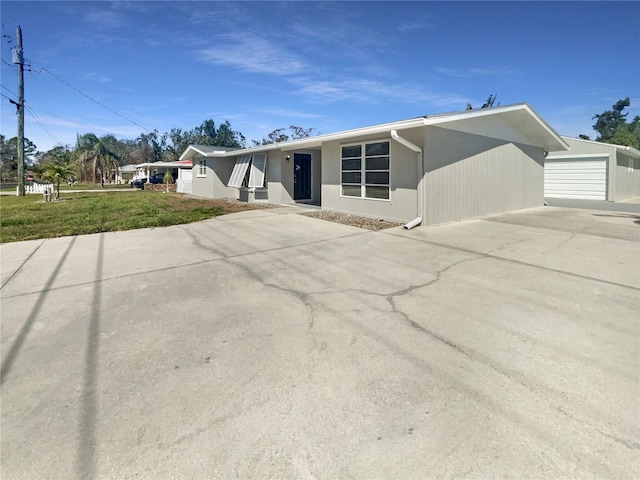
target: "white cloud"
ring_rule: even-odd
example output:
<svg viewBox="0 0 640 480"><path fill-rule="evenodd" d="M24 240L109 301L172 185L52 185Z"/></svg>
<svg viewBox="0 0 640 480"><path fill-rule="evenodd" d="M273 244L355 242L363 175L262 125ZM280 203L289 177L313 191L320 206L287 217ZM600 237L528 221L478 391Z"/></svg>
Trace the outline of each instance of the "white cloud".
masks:
<svg viewBox="0 0 640 480"><path fill-rule="evenodd" d="M112 80L111 79L105 75L94 72L89 72L83 76L83 79L86 80L94 81L103 84L108 83Z"/></svg>
<svg viewBox="0 0 640 480"><path fill-rule="evenodd" d="M103 9L99 10L93 10L84 14L82 18L85 22L89 23L94 27L106 29L113 29L123 27L125 25L121 14L110 9Z"/></svg>
<svg viewBox="0 0 640 480"><path fill-rule="evenodd" d="M288 109L273 108L269 109L258 109L257 112L265 114L270 115L288 118L309 119L321 118L324 116L319 114L297 111Z"/></svg>
<svg viewBox="0 0 640 480"><path fill-rule="evenodd" d="M256 73L265 73L281 75L293 75L304 71L309 68L305 61L294 54L288 52L262 37L249 34L229 34L222 37L227 41L206 49L196 51L201 60L220 65L232 66L242 71Z"/></svg>
<svg viewBox="0 0 640 480"><path fill-rule="evenodd" d="M474 67L466 69L452 69L444 67L436 67L435 70L442 75L464 78L462 77L483 76L488 76L511 75L519 73L518 71L506 66L490 66L488 67Z"/></svg>
<svg viewBox="0 0 640 480"><path fill-rule="evenodd" d="M292 81L299 86L297 94L309 96L310 101L330 101L353 100L370 104L376 104L392 102L421 105L428 107L462 109L469 100L457 94L431 91L422 85L410 84L394 84L365 79L349 79L333 81L319 81L309 78L304 79L299 78Z"/></svg>

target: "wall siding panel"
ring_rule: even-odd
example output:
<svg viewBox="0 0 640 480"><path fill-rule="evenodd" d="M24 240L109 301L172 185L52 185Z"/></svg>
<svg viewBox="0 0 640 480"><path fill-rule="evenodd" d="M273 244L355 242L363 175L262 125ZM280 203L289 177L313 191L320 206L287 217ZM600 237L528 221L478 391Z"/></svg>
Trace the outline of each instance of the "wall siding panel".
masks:
<svg viewBox="0 0 640 480"><path fill-rule="evenodd" d="M610 200L617 201L623 200L640 195L640 159L633 159L629 156L622 153L618 152L616 157L614 179L615 184L613 198ZM629 171L629 161L633 167L633 171Z"/></svg>
<svg viewBox="0 0 640 480"><path fill-rule="evenodd" d="M435 224L456 221L511 210L542 206L544 201L543 195L544 153L543 149L526 145L517 145L497 139L435 127L428 127L425 131L425 167L426 171L425 214L424 224Z"/></svg>

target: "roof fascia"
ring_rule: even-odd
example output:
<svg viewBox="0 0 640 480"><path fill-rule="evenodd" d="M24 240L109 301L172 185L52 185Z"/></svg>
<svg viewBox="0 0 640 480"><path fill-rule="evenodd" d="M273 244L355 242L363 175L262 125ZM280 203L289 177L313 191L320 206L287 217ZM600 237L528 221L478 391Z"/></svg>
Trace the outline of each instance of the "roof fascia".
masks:
<svg viewBox="0 0 640 480"><path fill-rule="evenodd" d="M563 139L569 139L575 141L604 146L613 147L617 150L621 152L629 155L635 158L640 158L640 150L633 147L614 144L583 139L566 136L562 136Z"/></svg>
<svg viewBox="0 0 640 480"><path fill-rule="evenodd" d="M507 114L513 112L524 110L545 130L547 134L553 138L562 148L560 150L570 151L570 147L562 138L562 137L553 130L528 104L524 103L510 106L490 108L486 109L467 111L455 114L439 117L428 117L424 120L426 125L434 125L468 119L476 118L491 115Z"/></svg>
<svg viewBox="0 0 640 480"><path fill-rule="evenodd" d="M283 151L291 150L299 148L308 148L317 147L321 145L325 142L340 140L355 137L388 133L392 130L402 130L425 126L425 120L422 116L413 119L377 125L349 130L291 141L278 144Z"/></svg>

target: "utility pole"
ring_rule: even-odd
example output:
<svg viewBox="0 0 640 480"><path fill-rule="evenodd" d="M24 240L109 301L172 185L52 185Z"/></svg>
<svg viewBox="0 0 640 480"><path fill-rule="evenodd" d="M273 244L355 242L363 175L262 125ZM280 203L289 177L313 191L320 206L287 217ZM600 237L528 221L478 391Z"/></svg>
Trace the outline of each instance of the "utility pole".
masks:
<svg viewBox="0 0 640 480"><path fill-rule="evenodd" d="M17 134L18 140L18 196L25 196L24 159L24 61L22 43L22 31L19 25L16 30L17 40L17 47L12 50L13 63L17 64L18 78L18 97L17 104L18 130Z"/></svg>

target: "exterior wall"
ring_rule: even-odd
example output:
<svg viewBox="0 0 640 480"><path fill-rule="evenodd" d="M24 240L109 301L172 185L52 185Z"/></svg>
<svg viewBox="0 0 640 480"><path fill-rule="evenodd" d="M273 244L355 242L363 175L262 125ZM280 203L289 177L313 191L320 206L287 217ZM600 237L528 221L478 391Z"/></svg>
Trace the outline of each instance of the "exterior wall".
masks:
<svg viewBox="0 0 640 480"><path fill-rule="evenodd" d="M625 200L631 197L640 196L640 159L634 159L625 154L618 152L616 156L616 160L613 167L614 171L612 176L613 177L614 186L610 200L613 201ZM628 165L632 165L632 170L631 172Z"/></svg>
<svg viewBox="0 0 640 480"><path fill-rule="evenodd" d="M282 192L283 188L281 183L283 164L283 154L279 151L269 151L267 158L267 165L266 180L268 199L268 203L278 204L278 205L283 203L282 196Z"/></svg>
<svg viewBox="0 0 640 480"><path fill-rule="evenodd" d="M510 143L503 140L431 126L425 129L424 151L425 171L425 195L423 225L437 224L512 210L544 205L544 150L538 147Z"/></svg>
<svg viewBox="0 0 640 480"><path fill-rule="evenodd" d="M193 168L192 189L193 195L208 198L237 198L238 194L237 189L225 186L228 182L235 163L235 158L206 158L206 177L198 176L199 167L198 162L204 157L195 157L193 160Z"/></svg>
<svg viewBox="0 0 640 480"><path fill-rule="evenodd" d="M570 147L571 151L554 152L551 154L555 157L570 157L578 155L608 154L609 158L607 162L607 174L606 197L607 201L613 201L615 196L615 184L613 168L615 164L616 148L605 144L597 144L592 141L588 141L577 139L562 137Z"/></svg>
<svg viewBox="0 0 640 480"><path fill-rule="evenodd" d="M616 147L591 141L586 141L578 139L564 138L571 148L570 152L553 152L554 157L577 155L585 155L608 154L609 158L607 165L607 201L617 201L640 195L640 168L640 159L632 160L633 172L629 172L629 161L630 157L624 153L618 151Z"/></svg>
<svg viewBox="0 0 640 480"><path fill-rule="evenodd" d="M358 137L343 142L337 141L325 143L322 148L322 158L321 175L322 179L321 204L323 209L372 217L395 221L404 222L414 219L417 215L417 186L418 182L417 165L417 154L386 136ZM341 196L341 145L361 141L390 141L390 200L383 200L346 197ZM420 135L402 132L401 135L411 141Z"/></svg>
<svg viewBox="0 0 640 480"><path fill-rule="evenodd" d="M280 192L280 202L272 202L270 194L270 203L286 204L295 202L294 198L294 155L298 153L311 155L311 166L312 170L311 175L312 201L319 203L321 198L322 179L321 174L322 168L321 164L322 160L322 155L320 150L310 149L301 149L292 151L278 152L280 156L280 179L281 183ZM287 160L286 156L291 157Z"/></svg>
<svg viewBox="0 0 640 480"><path fill-rule="evenodd" d="M282 157L281 166L281 204L287 204L294 203L294 176L293 172L294 166L294 151L288 151L286 152L281 152ZM287 161L286 159L287 155L291 158ZM300 151L299 153L308 153ZM313 156L312 161L313 163Z"/></svg>

